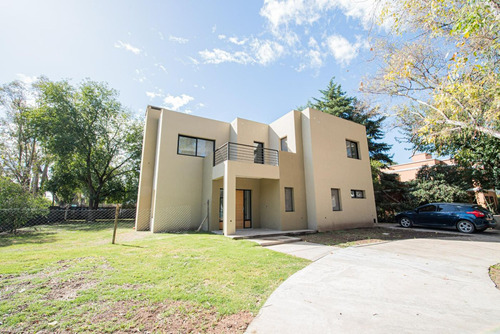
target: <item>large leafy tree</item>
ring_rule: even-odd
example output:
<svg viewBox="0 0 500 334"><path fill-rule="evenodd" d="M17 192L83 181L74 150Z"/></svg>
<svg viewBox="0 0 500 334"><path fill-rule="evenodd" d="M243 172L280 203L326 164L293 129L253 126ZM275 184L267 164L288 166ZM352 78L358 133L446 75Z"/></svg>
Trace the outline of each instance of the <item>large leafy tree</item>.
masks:
<svg viewBox="0 0 500 334"><path fill-rule="evenodd" d="M374 49L378 54L383 66L376 76L370 79L364 89L376 93L381 93L403 98L409 103L401 103L397 111L403 121L410 116L413 123L413 133L428 143L442 145L453 133L460 132L479 133L500 139L500 85L499 76L500 46L499 39L500 17L500 3L494 0L404 0L390 3L381 18L386 22L391 21L396 37L377 44ZM400 33L405 33L413 38L399 38Z"/></svg>
<svg viewBox="0 0 500 334"><path fill-rule="evenodd" d="M411 194L417 204L424 204L432 202L468 202L470 198L466 191L472 183L472 170L453 165L436 165L431 167L425 166L420 169L415 180L410 182L411 188Z"/></svg>
<svg viewBox="0 0 500 334"><path fill-rule="evenodd" d="M136 191L130 178L135 177L139 168L142 140L142 125L128 114L117 99L118 93L105 84L87 80L75 87L65 81L53 82L42 78L37 84L40 94L38 99L39 107L35 112L36 127L41 135L44 145L54 158L53 178L61 183L52 182L51 187L63 194L67 200L71 197L70 186L81 189L88 199L90 208L96 209L103 200L110 199L125 198L127 193Z"/></svg>
<svg viewBox="0 0 500 334"><path fill-rule="evenodd" d="M385 117L380 115L377 108L371 108L365 103L360 101L355 98L347 96L342 90L341 85L334 82L333 77L325 90L320 90L321 96L308 102L307 106L332 115L358 123L364 125L366 129L369 153L372 160L381 162L384 164L388 164L392 163L392 157L388 152L392 146L380 141L384 138L383 125Z"/></svg>
<svg viewBox="0 0 500 334"><path fill-rule="evenodd" d="M382 65L378 73L363 84L362 90L378 94L385 94L397 98L395 110L401 126L405 129L408 139L416 149L454 156L463 167L474 167L477 176L498 186L500 151L500 75L499 71L500 51L499 35L500 21L500 3L496 0L402 0L397 2L389 2L382 14L382 22L392 24L393 36L377 43L373 49Z"/></svg>
<svg viewBox="0 0 500 334"><path fill-rule="evenodd" d="M32 111L35 107L34 100L37 92L26 86L23 82L15 81L10 83L0 86L0 110L3 111L4 116L0 121L0 163L1 173L10 179L15 181L26 191L37 194L47 180L50 160L44 149L40 145L39 138L33 126Z"/></svg>

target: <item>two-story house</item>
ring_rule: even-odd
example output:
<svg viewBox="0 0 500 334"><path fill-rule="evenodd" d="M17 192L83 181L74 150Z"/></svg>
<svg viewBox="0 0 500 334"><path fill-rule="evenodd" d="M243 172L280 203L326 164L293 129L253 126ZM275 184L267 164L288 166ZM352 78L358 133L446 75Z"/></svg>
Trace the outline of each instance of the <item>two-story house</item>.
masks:
<svg viewBox="0 0 500 334"><path fill-rule="evenodd" d="M241 229L269 229L283 231L309 229L321 231L372 226L377 221L365 126L311 109L300 111L291 111L269 125L239 118L230 123L208 119L155 107L147 106L138 198L136 229L158 232L196 229L203 221L203 229L208 231L223 230L224 235L232 235Z"/></svg>

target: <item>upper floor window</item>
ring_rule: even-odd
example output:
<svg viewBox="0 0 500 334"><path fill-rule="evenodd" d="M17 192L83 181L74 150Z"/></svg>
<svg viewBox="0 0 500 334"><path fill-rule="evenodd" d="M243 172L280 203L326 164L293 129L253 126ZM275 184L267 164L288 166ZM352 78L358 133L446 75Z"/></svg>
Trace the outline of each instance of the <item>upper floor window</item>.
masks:
<svg viewBox="0 0 500 334"><path fill-rule="evenodd" d="M365 198L365 194L364 190L351 190L351 198Z"/></svg>
<svg viewBox="0 0 500 334"><path fill-rule="evenodd" d="M186 136L182 135L179 135L178 140L178 144L177 153L181 155L186 155L193 156L204 157L214 151L215 145L215 141L213 140L199 138Z"/></svg>
<svg viewBox="0 0 500 334"><path fill-rule="evenodd" d="M347 140L346 141L347 157L355 159L360 159L359 154L358 147L358 143L353 141Z"/></svg>
<svg viewBox="0 0 500 334"><path fill-rule="evenodd" d="M280 139L280 141L281 151L288 152L289 150L288 151L288 146L287 137L284 137Z"/></svg>

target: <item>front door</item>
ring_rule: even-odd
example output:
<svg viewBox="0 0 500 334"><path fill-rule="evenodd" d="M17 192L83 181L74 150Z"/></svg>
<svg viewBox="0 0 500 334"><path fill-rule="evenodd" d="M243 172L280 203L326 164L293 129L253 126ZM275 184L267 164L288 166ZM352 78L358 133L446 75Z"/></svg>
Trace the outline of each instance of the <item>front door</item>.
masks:
<svg viewBox="0 0 500 334"><path fill-rule="evenodd" d="M252 227L251 216L251 190L236 190L236 229L250 228Z"/></svg>
<svg viewBox="0 0 500 334"><path fill-rule="evenodd" d="M251 206L251 190L236 190L236 229L250 228L252 227ZM219 205L219 229L222 230L223 228L223 190L224 189L220 188Z"/></svg>

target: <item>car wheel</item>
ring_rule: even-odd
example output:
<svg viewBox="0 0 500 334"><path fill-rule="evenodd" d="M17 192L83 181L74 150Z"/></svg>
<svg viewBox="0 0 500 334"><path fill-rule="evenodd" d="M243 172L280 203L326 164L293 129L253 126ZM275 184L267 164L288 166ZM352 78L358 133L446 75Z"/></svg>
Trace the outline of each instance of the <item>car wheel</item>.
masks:
<svg viewBox="0 0 500 334"><path fill-rule="evenodd" d="M460 220L457 224L457 230L463 233L467 233L469 234L474 232L475 231L475 227L474 224L469 221L465 220Z"/></svg>
<svg viewBox="0 0 500 334"><path fill-rule="evenodd" d="M414 226L413 225L413 223L411 219L407 217L403 217L399 219L399 223L402 227L407 228Z"/></svg>

